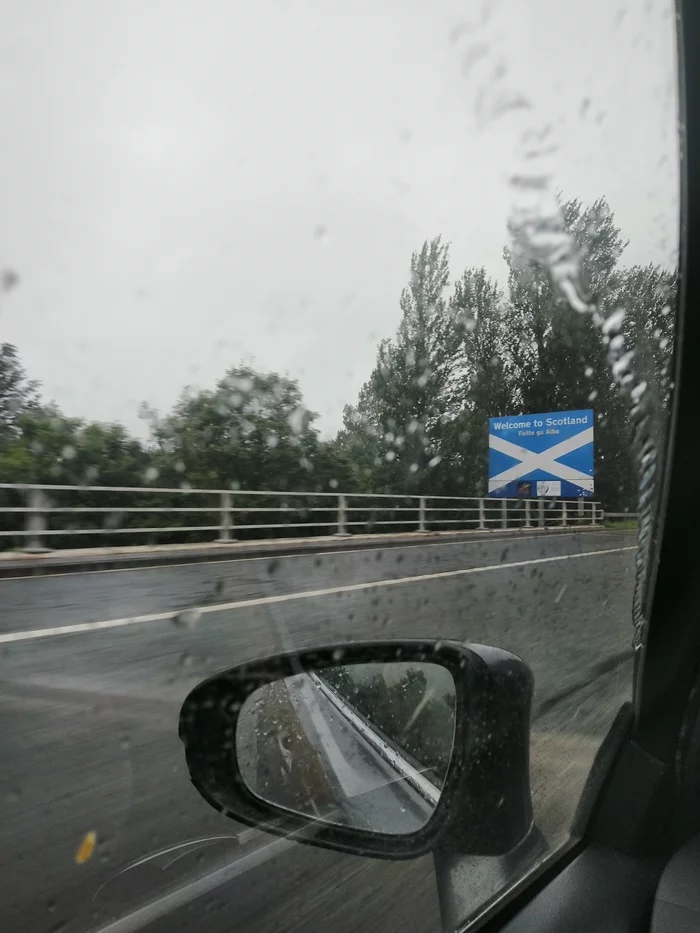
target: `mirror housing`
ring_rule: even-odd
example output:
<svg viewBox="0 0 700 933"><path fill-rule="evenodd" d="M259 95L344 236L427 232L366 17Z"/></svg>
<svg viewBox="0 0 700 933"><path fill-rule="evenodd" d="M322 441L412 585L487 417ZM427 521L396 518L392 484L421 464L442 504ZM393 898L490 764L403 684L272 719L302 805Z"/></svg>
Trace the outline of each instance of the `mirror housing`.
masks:
<svg viewBox="0 0 700 933"><path fill-rule="evenodd" d="M397 859L421 856L436 850L473 855L501 855L510 851L528 835L533 821L529 779L529 733L533 678L528 666L519 658L501 649L448 641L411 639L336 645L287 653L246 663L208 679L194 688L184 701L180 714L179 730L192 783L210 805L227 816L276 835L294 835L299 841L363 856ZM453 677L455 688L455 728L453 754L445 776L441 796L431 817L420 829L406 836L329 823L276 805L253 794L243 778L236 752L236 727L244 703L256 690L287 677L355 664L398 662L428 662L445 667Z"/></svg>

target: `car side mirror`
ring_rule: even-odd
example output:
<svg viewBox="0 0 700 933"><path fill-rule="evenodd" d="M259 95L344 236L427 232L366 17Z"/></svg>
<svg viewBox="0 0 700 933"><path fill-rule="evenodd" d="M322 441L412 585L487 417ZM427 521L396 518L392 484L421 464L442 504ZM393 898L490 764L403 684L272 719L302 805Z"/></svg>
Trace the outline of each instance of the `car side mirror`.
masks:
<svg viewBox="0 0 700 933"><path fill-rule="evenodd" d="M405 640L337 645L275 656L247 663L202 682L188 695L180 711L179 732L192 782L204 799L225 815L277 835L293 835L310 844L361 855L396 859L414 857L435 851L474 855L502 855L514 849L533 828L529 780L529 728L533 678L524 661L500 649L442 641Z"/></svg>

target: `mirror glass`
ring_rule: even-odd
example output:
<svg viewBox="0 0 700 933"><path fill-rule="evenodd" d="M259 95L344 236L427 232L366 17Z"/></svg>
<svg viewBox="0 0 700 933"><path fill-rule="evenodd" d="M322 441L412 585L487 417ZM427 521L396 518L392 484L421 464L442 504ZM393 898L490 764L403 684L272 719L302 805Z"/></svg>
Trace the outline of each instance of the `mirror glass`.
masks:
<svg viewBox="0 0 700 933"><path fill-rule="evenodd" d="M437 806L453 751L455 728L455 688L452 674L439 664L420 662L375 662L334 667L297 675L266 685L253 692L241 709L236 732L237 759L244 782L257 797L276 806L328 822L381 833L412 834L426 824Z"/></svg>

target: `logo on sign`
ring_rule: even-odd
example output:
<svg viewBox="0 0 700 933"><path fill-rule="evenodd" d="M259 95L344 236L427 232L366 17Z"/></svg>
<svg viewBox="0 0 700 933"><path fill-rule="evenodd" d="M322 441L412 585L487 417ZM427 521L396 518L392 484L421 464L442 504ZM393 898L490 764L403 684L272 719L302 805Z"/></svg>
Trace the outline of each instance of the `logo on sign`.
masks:
<svg viewBox="0 0 700 933"><path fill-rule="evenodd" d="M567 411L489 419L489 494L499 496L528 495L564 497L591 496L594 490L594 414L592 410ZM530 481L531 492L526 492L523 484Z"/></svg>

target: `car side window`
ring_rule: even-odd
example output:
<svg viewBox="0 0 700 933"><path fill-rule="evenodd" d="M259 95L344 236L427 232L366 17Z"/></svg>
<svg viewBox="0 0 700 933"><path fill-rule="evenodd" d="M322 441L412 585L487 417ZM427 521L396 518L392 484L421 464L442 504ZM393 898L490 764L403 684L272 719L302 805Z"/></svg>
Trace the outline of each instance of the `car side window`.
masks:
<svg viewBox="0 0 700 933"><path fill-rule="evenodd" d="M675 7L667 0L635 6L596 0L577 10L546 0L425 4L392 0L123 3L4 3L0 98L3 114L0 275L0 695L3 704L0 818L7 840L0 877L0 928L28 930L222 929L435 930L472 921L543 862L560 858L574 840L574 816L593 761L631 687L647 582L651 524L668 424L677 295L680 175Z"/></svg>

